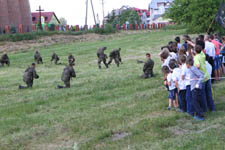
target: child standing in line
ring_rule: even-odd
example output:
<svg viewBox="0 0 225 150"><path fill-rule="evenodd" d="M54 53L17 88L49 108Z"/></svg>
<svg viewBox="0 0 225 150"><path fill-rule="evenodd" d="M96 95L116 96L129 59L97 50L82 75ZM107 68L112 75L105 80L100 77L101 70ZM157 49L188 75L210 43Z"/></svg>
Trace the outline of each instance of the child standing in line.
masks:
<svg viewBox="0 0 225 150"><path fill-rule="evenodd" d="M193 101L193 105L195 114L194 119L201 121L204 120L203 112L200 105L201 105L201 96L202 82L204 78L204 73L199 70L195 65L194 67L194 61L192 57L188 57L186 62L187 68L191 69L190 70L190 74L191 78L190 83L191 81L191 90Z"/></svg>
<svg viewBox="0 0 225 150"><path fill-rule="evenodd" d="M184 54L182 57L181 55L180 61L182 65L182 69L181 67L182 72L181 75L182 75L182 79L185 83L186 89L186 97L185 95L186 100L186 104L187 112L188 114L193 116L194 115L194 111L192 99L191 89L190 76L190 70L191 69L187 68L186 61L187 58Z"/></svg>
<svg viewBox="0 0 225 150"><path fill-rule="evenodd" d="M175 108L175 110L178 106L176 102L176 88L175 84L172 79L172 73L168 67L167 68L169 69L165 69L164 72L165 76L167 76L167 81L164 82L165 85L168 85L169 91L168 90L168 95L169 103L168 110L171 110L172 106L176 107Z"/></svg>
<svg viewBox="0 0 225 150"><path fill-rule="evenodd" d="M181 112L187 112L186 99L186 87L185 82L186 81L182 80L182 66L181 59L185 59L186 62L186 57L184 55L179 57L179 63L178 61L179 67L178 69L178 67L173 69L173 79L176 85L178 93L178 97L179 107ZM170 67L173 67L174 64L170 64Z"/></svg>

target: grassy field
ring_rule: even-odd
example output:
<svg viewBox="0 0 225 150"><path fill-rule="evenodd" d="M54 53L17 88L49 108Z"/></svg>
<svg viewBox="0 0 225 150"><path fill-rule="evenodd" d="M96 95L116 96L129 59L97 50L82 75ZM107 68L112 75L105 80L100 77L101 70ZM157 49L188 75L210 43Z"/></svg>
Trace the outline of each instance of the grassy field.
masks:
<svg viewBox="0 0 225 150"><path fill-rule="evenodd" d="M37 65L36 70L40 77L40 80L35 80L33 89L29 89L20 91L17 89L19 84L24 84L22 80L23 72L33 61L34 50L29 50L9 54L12 65L9 67L0 68L0 150L92 150L115 150L119 149L128 150L159 150L164 149L175 150L210 150L215 149L221 150L225 149L225 81L213 85L216 107L217 111L206 113L206 120L202 122L195 121L189 116L185 114L167 110L168 103L167 96L167 92L162 84L162 77L160 69L161 63L158 55L161 46L165 45L177 35L183 34L183 30L167 30L169 31L151 32L143 32L125 33L114 36L108 39L91 42L81 42L69 44L62 44L41 48L40 51L44 61L44 65ZM70 89L57 90L56 86L61 83L61 74L65 65L55 65L50 63L50 56L54 51L59 55L63 64L67 64L67 55L71 52L76 58L76 64L75 69L77 74L77 78L72 80ZM124 64L118 69L114 63L108 69L98 70L96 55L97 47L108 46L107 55L111 49L122 47L122 57ZM150 52L156 65L154 70L157 77L147 80L143 80L138 77L142 74L143 65L136 63L136 59L145 60L145 52Z"/></svg>

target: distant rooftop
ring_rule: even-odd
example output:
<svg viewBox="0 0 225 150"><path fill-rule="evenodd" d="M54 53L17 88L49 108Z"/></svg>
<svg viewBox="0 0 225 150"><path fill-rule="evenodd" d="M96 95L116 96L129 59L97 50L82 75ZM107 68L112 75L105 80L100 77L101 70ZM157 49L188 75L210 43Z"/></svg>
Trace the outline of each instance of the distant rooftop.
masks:
<svg viewBox="0 0 225 150"><path fill-rule="evenodd" d="M158 7L157 8L157 3L171 3L175 0L152 0L152 1L149 5L149 9L157 9Z"/></svg>

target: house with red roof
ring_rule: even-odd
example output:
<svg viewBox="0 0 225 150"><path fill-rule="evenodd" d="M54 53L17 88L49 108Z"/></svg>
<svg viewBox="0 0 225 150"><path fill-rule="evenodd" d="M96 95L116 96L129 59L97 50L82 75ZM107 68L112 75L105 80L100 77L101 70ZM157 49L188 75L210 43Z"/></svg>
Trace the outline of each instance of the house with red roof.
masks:
<svg viewBox="0 0 225 150"><path fill-rule="evenodd" d="M58 25L60 24L60 22L58 18L54 12L42 12L41 15L42 24L49 25L53 24ZM33 24L39 24L39 12L36 12L32 13L32 20Z"/></svg>
<svg viewBox="0 0 225 150"><path fill-rule="evenodd" d="M146 10L148 9L143 9L135 8L136 7L132 8L131 9L137 12L141 20L142 24L149 24L150 18L150 11Z"/></svg>

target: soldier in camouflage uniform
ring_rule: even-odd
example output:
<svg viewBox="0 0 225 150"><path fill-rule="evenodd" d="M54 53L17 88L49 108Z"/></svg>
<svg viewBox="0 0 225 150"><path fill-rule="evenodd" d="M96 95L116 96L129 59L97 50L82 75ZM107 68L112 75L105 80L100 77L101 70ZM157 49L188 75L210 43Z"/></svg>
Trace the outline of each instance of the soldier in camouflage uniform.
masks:
<svg viewBox="0 0 225 150"><path fill-rule="evenodd" d="M4 66L4 64L8 65L9 67L10 63L10 60L7 54L7 53L4 52L1 58L0 59L0 65L3 66Z"/></svg>
<svg viewBox="0 0 225 150"><path fill-rule="evenodd" d="M26 87L19 85L19 89L21 89L32 88L33 84L33 80L36 79L40 78L39 77L36 72L35 67L36 66L35 63L32 63L32 65L26 69L24 75L24 79L23 79L27 86Z"/></svg>
<svg viewBox="0 0 225 150"><path fill-rule="evenodd" d="M119 47L119 49L111 51L109 57L110 55L110 59L108 63L109 66L112 62L114 60L118 67L119 67L120 62L122 65L122 60L120 56L121 47L120 49Z"/></svg>
<svg viewBox="0 0 225 150"><path fill-rule="evenodd" d="M144 74L140 77L144 79L145 79L153 77L154 73L153 75L154 62L151 58L151 55L148 53L147 52L146 57L147 61L145 63L143 69Z"/></svg>
<svg viewBox="0 0 225 150"><path fill-rule="evenodd" d="M36 51L34 55L34 59L36 63L37 62L39 64L43 64L42 58L39 52L40 51Z"/></svg>
<svg viewBox="0 0 225 150"><path fill-rule="evenodd" d="M99 48L98 52L97 50L98 64L100 70L101 68L101 64L102 60L104 64L105 65L107 69L108 67L108 65L106 61L107 57L107 55L103 52L108 48L106 47L102 47L104 48Z"/></svg>
<svg viewBox="0 0 225 150"><path fill-rule="evenodd" d="M70 53L68 57L68 63L71 64L75 65L75 60L74 56Z"/></svg>
<svg viewBox="0 0 225 150"><path fill-rule="evenodd" d="M55 64L61 64L57 62L60 60L57 54L54 52L52 55L51 63L53 60Z"/></svg>
<svg viewBox="0 0 225 150"><path fill-rule="evenodd" d="M70 88L70 80L74 77L75 79L76 75L75 70L74 71L73 64L68 64L70 65L65 68L64 69L63 73L62 74L61 80L64 82L65 86L65 87L58 85L58 89L66 88Z"/></svg>

